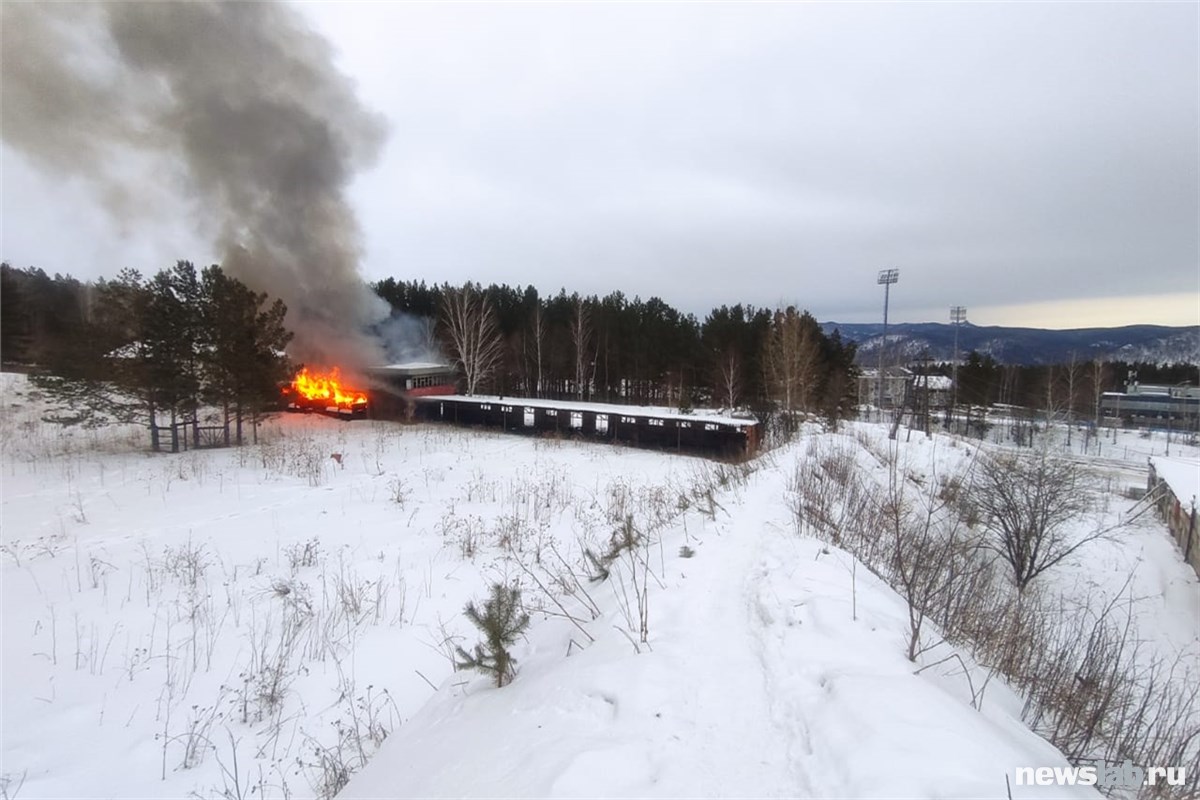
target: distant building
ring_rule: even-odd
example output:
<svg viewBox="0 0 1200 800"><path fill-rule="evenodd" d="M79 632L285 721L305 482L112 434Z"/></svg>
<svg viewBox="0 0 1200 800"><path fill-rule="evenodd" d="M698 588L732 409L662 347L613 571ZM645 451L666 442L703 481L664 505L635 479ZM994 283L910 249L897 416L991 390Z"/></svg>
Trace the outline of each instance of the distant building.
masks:
<svg viewBox="0 0 1200 800"><path fill-rule="evenodd" d="M935 375L921 376L917 381L918 391L926 391L928 398L928 404L931 409L944 409L951 405L953 398L953 379L947 376Z"/></svg>
<svg viewBox="0 0 1200 800"><path fill-rule="evenodd" d="M1172 386L1142 384L1130 383L1125 392L1105 392L1101 398L1101 412L1110 422L1118 420L1127 424L1165 427L1170 426L1183 430L1195 430L1200 416L1200 388L1186 385Z"/></svg>
<svg viewBox="0 0 1200 800"><path fill-rule="evenodd" d="M882 408L894 408L898 406L911 406L913 402L912 392L916 392L919 408L939 409L950 406L954 382L950 377L938 375L918 375L908 368L892 366L883 368L884 379ZM865 367L860 373L858 384L858 397L861 404L876 406L880 404L878 369Z"/></svg>
<svg viewBox="0 0 1200 800"><path fill-rule="evenodd" d="M908 387L913 377L912 371L904 367L890 366L883 368L883 394L880 398L880 371L875 368L865 368L860 371L858 382L858 399L860 404L893 408L906 402Z"/></svg>

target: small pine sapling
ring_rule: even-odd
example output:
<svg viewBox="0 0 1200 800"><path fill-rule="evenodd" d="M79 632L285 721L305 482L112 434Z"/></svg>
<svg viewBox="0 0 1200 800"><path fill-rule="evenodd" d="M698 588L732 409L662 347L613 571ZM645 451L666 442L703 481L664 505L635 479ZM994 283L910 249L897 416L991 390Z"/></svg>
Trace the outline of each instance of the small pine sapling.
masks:
<svg viewBox="0 0 1200 800"><path fill-rule="evenodd" d="M607 580L610 575L610 568L624 553L631 552L643 542L643 536L634 525L632 515L627 514L619 527L611 534L608 548L604 554L598 555L590 549L585 549L584 555L591 568L590 579L595 582Z"/></svg>
<svg viewBox="0 0 1200 800"><path fill-rule="evenodd" d="M512 680L516 672L516 662L509 649L528 626L530 619L529 615L521 611L521 597L519 587L496 583L491 586L491 594L481 613L472 600L465 606L464 613L484 636L484 641L476 644L472 653L468 653L460 646L456 646L457 656L456 667L460 669L474 669L493 677L497 687L502 687Z"/></svg>

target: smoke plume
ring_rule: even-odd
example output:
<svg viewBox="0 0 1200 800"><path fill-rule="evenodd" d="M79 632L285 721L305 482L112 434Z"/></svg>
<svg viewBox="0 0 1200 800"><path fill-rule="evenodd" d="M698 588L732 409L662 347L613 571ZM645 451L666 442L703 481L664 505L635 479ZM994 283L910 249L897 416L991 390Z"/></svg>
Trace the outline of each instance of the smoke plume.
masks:
<svg viewBox="0 0 1200 800"><path fill-rule="evenodd" d="M361 330L387 316L387 306L367 288L357 270L361 251L360 232L345 192L354 174L374 162L385 138L385 123L357 101L352 83L334 68L332 50L292 9L274 2L209 2L0 3L0 92L3 139L46 171L87 180L116 220L131 231L149 222L148 206L157 191L183 192L195 212L197 230L215 243L225 269L256 289L283 299L289 306L289 325L296 334L293 356L311 362L339 362L351 366L380 362L379 346Z"/></svg>

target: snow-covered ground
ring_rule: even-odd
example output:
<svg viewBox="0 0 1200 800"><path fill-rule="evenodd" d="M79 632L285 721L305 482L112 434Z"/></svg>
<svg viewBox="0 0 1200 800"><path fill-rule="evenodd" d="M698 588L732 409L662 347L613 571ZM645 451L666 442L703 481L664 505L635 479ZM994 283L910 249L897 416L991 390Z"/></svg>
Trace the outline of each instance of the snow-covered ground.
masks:
<svg viewBox="0 0 1200 800"><path fill-rule="evenodd" d="M836 434L812 433L744 467L612 446L454 429L288 415L269 423L258 446L151 456L136 429L67 430L42 424L23 378L4 374L1 463L3 482L3 775L8 794L25 797L300 797L326 794L349 779L341 797L650 795L1004 797L1015 767L1065 766L1063 756L1021 723L1021 699L998 679L979 700L958 663L921 669L906 659L907 607L899 596L844 551L798 533L787 503L787 479L816 443L845 448L868 470L887 432L863 423ZM1158 522L1147 516L1044 576L1065 597L1092 604L1128 594L1139 634L1157 652L1194 665L1200 655L1200 585ZM461 609L497 582L519 584L534 621L513 650L519 663L516 681L497 690L485 676L453 670L451 649L480 639ZM965 444L900 435L906 468L933 474L969 456ZM583 551L603 552L627 518L646 538L617 557L606 581L590 581ZM1136 455L1098 468L1111 516L1133 505L1124 491L1138 483ZM1013 787L1012 797L1096 797L1091 788ZM1114 447L1139 447L1137 434L1122 434Z"/></svg>

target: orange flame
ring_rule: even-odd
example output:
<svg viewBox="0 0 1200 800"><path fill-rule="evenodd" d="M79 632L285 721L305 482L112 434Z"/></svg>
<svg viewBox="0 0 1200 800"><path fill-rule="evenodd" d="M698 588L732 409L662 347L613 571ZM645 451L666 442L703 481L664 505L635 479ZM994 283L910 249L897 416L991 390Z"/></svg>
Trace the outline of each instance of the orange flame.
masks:
<svg viewBox="0 0 1200 800"><path fill-rule="evenodd" d="M290 389L306 400L315 403L324 402L329 405L335 405L340 408L351 408L364 405L368 402L366 394L360 391L343 386L341 382L339 369L335 366L328 373L311 372L305 367L294 377Z"/></svg>

